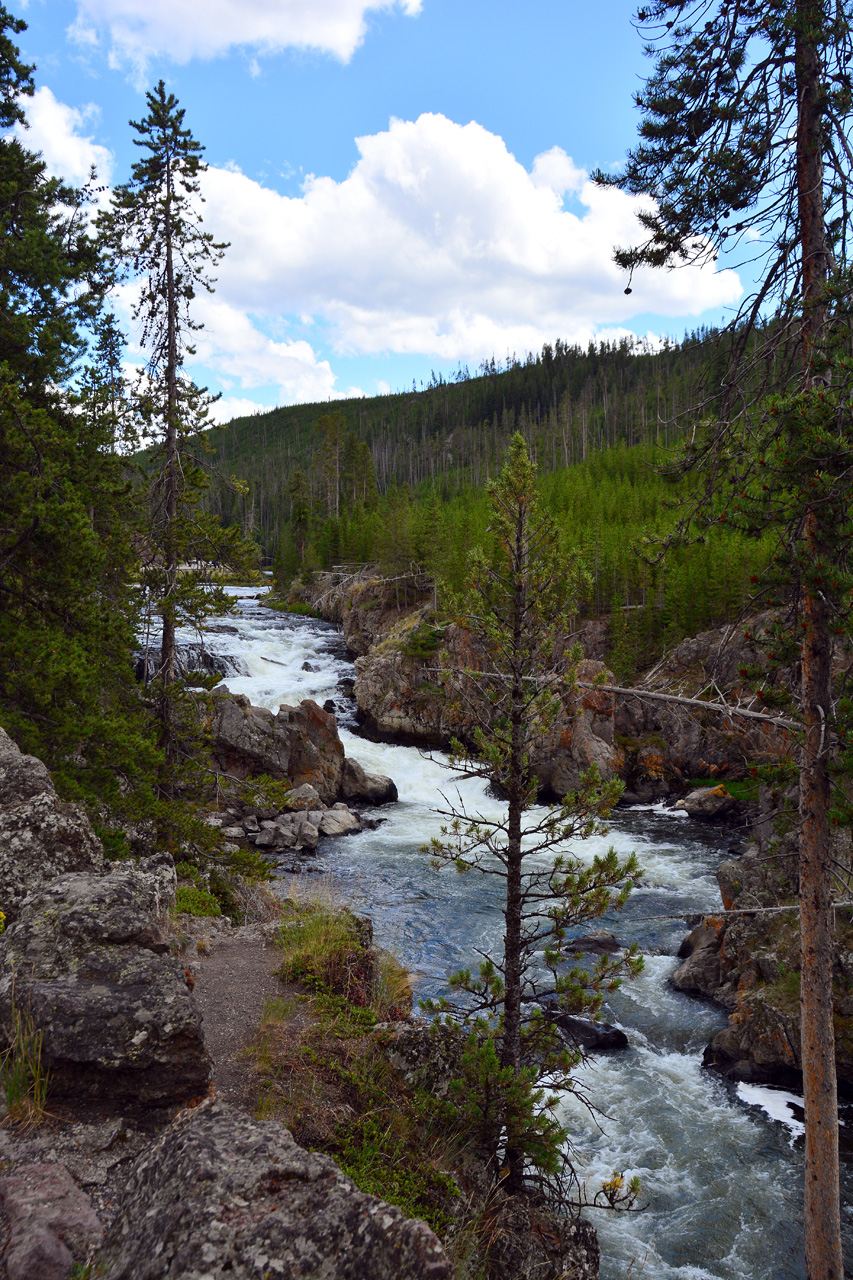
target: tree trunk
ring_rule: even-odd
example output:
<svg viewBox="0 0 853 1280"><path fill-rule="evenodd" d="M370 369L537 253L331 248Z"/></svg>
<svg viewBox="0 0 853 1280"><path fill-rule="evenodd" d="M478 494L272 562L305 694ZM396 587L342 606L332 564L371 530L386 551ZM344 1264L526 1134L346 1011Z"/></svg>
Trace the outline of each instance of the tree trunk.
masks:
<svg viewBox="0 0 853 1280"><path fill-rule="evenodd" d="M805 1116L805 1188L804 1211L807 1280L843 1280L840 1215L838 1124L832 990L833 941L828 810L830 799L828 720L831 713L831 644L827 606L818 590L807 583L804 592L804 638L802 652L802 700L806 735L800 781L801 1050ZM798 96L797 155L798 210L802 261L803 327L803 382L806 390L814 385L825 325L825 289L829 269L824 212L820 80L820 60L816 40L824 16L820 0L797 0L796 72ZM805 533L809 564L819 563L822 548L819 515L812 509L806 515Z"/></svg>
<svg viewBox="0 0 853 1280"><path fill-rule="evenodd" d="M164 234L166 246L166 286L167 328L165 455L166 470L165 485L165 523L164 550L165 602L162 615L162 652L161 659L163 690L162 729L161 741L168 765L173 765L177 747L174 720L174 710L169 690L176 680L176 621L173 604L178 575L179 555L177 540L178 505L180 481L178 448L177 345L177 301L175 291L171 218L171 169L167 173L167 189Z"/></svg>
<svg viewBox="0 0 853 1280"><path fill-rule="evenodd" d="M525 571L527 557L525 512L519 511L514 544L511 550L516 569L513 611L511 714L511 746L508 785L507 852L504 957L504 1022L501 1052L501 1066L517 1072L521 1065L521 1006L522 862L521 825L524 791L524 683L520 660L523 648L526 595ZM523 1188L524 1158L523 1151L514 1146L509 1125L505 1162L507 1170L506 1187L509 1194L518 1194Z"/></svg>

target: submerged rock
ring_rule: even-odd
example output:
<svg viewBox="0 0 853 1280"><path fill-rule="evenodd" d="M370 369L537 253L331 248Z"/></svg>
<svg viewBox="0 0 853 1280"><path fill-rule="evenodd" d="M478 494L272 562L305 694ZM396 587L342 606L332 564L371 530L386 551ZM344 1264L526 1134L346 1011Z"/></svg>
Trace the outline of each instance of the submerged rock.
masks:
<svg viewBox="0 0 853 1280"><path fill-rule="evenodd" d="M258 1122L218 1101L181 1114L139 1158L133 1166L115 1219L108 1232L102 1257L108 1280L258 1280L270 1276L285 1280L450 1280L452 1268L437 1237L423 1221L407 1219L399 1209L359 1191L328 1156L303 1150L284 1127L273 1121Z"/></svg>

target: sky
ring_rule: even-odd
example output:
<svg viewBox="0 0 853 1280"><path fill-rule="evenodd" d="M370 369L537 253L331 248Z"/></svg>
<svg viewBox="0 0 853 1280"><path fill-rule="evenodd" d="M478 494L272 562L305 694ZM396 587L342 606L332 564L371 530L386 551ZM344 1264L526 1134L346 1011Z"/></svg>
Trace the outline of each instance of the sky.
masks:
<svg viewBox="0 0 853 1280"><path fill-rule="evenodd" d="M635 274L630 296L611 251L639 237L636 213L648 199L594 186L587 175L596 167L616 171L635 139L639 116L632 99L648 69L627 0L515 0L32 0L5 1L29 26L19 39L24 58L36 65L36 96L26 101L28 147L42 153L50 171L81 184L93 163L104 186L126 182L136 154L128 122L146 115L145 92L161 78L186 111L185 123L205 149L204 227L230 246L217 270L215 293L198 301L195 318L204 324L188 371L222 397L215 409L219 420L277 405L397 391L490 359L525 354L559 338L572 344L633 335L652 342L730 317L744 291L735 268L716 263ZM131 284L117 291L113 304L130 337L129 361L143 360L130 314Z"/></svg>

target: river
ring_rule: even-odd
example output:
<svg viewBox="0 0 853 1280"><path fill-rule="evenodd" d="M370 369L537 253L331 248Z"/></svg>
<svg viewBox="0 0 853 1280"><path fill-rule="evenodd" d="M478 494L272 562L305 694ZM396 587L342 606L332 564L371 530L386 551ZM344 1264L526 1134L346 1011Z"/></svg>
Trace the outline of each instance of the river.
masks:
<svg viewBox="0 0 853 1280"><path fill-rule="evenodd" d="M801 1108L783 1091L728 1085L701 1069L702 1048L726 1020L720 1009L678 993L668 983L688 914L715 910L721 906L714 871L732 843L731 832L702 826L660 804L615 811L607 841L621 853L636 850L644 877L621 915L594 927L610 927L621 941L638 943L645 958L645 972L610 999L604 1017L624 1028L631 1046L626 1052L594 1058L576 1072L579 1082L601 1110L596 1122L580 1104L567 1097L563 1107L576 1150L575 1163L593 1185L616 1170L641 1176L646 1210L637 1214L592 1211L602 1250L601 1280L803 1280ZM488 813L498 806L481 781L457 782L441 763L411 748L371 742L357 735L352 702L341 696L338 681L354 673L338 630L329 624L276 612L257 604L256 593L240 588L237 615L211 624L204 642L211 653L228 660L236 673L225 678L229 689L271 709L306 698L335 699L344 749L371 771L392 776L400 800L373 813L384 822L375 830L320 844L317 857L305 864L326 878L330 891L373 917L377 941L395 952L410 970L417 996L443 994L450 971L477 962L472 947L494 947L502 936L498 880L434 870L419 849L441 825L434 811L443 790ZM853 1259L853 1176L845 1163L844 1226ZM592 840L572 851L588 861L604 842ZM853 1113L845 1106L842 1140L848 1146L853 1129Z"/></svg>

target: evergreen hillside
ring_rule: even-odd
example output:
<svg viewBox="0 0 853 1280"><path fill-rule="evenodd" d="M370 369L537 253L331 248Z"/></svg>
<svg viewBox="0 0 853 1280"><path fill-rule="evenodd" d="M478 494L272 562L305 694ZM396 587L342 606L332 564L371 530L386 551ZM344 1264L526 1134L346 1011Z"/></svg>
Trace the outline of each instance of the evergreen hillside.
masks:
<svg viewBox="0 0 853 1280"><path fill-rule="evenodd" d="M393 576L422 570L457 591L462 585L469 550L485 541L488 522L487 482L498 474L512 433L520 428L539 466L542 497L558 521L566 547L587 571L589 586L582 608L585 616L610 615L611 666L626 679L672 643L737 615L770 554L763 540L747 539L731 528L713 527L701 542L669 551L663 564L653 564L655 546L637 554L645 539L665 537L684 486L664 478L659 466L699 416L700 381L717 350L717 333L703 332L657 352L635 351L626 343L581 351L561 344L502 369L492 362L473 377L461 369L453 382L434 379L423 391L283 408L234 421L210 434L220 478L213 482L210 501L221 518L253 532L266 556L275 562L277 583L283 590L295 575L343 562L375 562ZM226 475L244 483L229 487Z"/></svg>
<svg viewBox="0 0 853 1280"><path fill-rule="evenodd" d="M324 415L340 415L342 438L338 443L338 480L346 470L346 444L368 448L378 493L403 484L414 489L429 481L442 498L485 483L499 472L508 440L516 429L522 430L542 472L584 461L601 448L646 443L671 445L684 419L688 421L719 335L705 329L656 352L631 347L627 342L580 349L559 342L522 362L510 357L504 367L492 360L472 376L461 368L451 382L434 376L424 389L382 396L285 407L234 420L209 434L217 471L210 497L213 511L225 521L253 529L266 554L273 554L292 516L290 487L296 467L304 473L310 503L322 505L328 491L317 424ZM248 485L247 492L237 492L224 478L234 477ZM339 514L337 501L325 506Z"/></svg>

